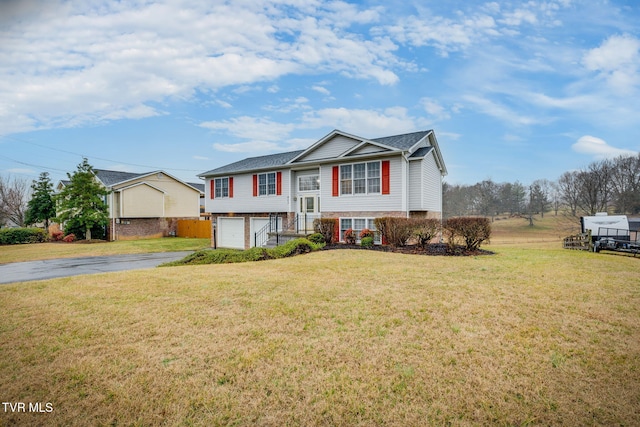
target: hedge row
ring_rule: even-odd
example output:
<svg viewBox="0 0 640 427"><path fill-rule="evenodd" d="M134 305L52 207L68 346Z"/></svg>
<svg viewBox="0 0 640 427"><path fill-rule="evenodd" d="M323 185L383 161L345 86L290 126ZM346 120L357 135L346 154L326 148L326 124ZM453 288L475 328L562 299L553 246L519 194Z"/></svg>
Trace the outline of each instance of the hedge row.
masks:
<svg viewBox="0 0 640 427"><path fill-rule="evenodd" d="M0 244L14 244L37 243L48 241L48 234L44 229L36 228L4 228L0 230Z"/></svg>
<svg viewBox="0 0 640 427"><path fill-rule="evenodd" d="M384 217L375 219L376 227L386 241L393 246L405 246L410 239L415 239L418 244L422 246L426 245L441 232L450 246L463 245L466 250L473 251L478 249L483 242L489 241L491 233L491 226L488 218L480 217L460 217L447 219L441 225L439 220L427 218L412 218Z"/></svg>
<svg viewBox="0 0 640 427"><path fill-rule="evenodd" d="M283 245L272 248L255 247L247 250L221 249L213 250L201 250L189 255L181 260L163 264L161 266L193 265L235 263L266 260L283 258L317 250L323 247L323 244L316 244L304 238L292 240Z"/></svg>

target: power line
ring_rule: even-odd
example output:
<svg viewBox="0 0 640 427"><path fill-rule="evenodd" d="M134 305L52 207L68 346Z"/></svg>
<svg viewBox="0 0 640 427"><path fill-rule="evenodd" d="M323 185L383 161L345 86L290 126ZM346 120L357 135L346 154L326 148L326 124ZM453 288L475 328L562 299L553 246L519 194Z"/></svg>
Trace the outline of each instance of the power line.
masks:
<svg viewBox="0 0 640 427"><path fill-rule="evenodd" d="M54 151L56 151L79 156L85 158L90 158L127 165L140 167L149 168L153 170L168 170L190 172L201 172L201 169L194 169L172 168L161 167L146 165L124 162L118 160L108 159L96 156L90 156L79 153L51 147L40 144L30 141L13 137L2 136L2 138L13 140L15 141L29 144ZM11 160L19 163L27 165L27 163L20 162L15 160ZM42 167L45 169L58 170L58 169ZM30 165L35 167L35 165ZM41 167L43 166L36 166Z"/></svg>

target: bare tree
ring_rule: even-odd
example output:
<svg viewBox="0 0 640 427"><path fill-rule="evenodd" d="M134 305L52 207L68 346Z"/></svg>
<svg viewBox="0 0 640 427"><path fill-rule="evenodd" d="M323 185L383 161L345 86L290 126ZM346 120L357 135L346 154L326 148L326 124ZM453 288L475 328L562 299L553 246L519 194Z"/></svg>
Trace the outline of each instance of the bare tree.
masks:
<svg viewBox="0 0 640 427"><path fill-rule="evenodd" d="M611 180L612 188L612 201L618 213L627 213L631 214L640 213L640 153L636 156L621 156L613 160L612 165Z"/></svg>
<svg viewBox="0 0 640 427"><path fill-rule="evenodd" d="M577 177L579 190L578 207L587 214L592 215L598 212L606 212L611 199L612 189L611 175L613 170L611 161L607 160L592 163L584 170L579 171Z"/></svg>
<svg viewBox="0 0 640 427"><path fill-rule="evenodd" d="M28 193L29 187L26 180L16 178L0 176L0 226L14 225L15 226L24 226L25 216L27 205Z"/></svg>
<svg viewBox="0 0 640 427"><path fill-rule="evenodd" d="M557 186L562 201L569 209L571 213L571 216L576 216L578 208L580 195L580 191L578 183L578 172L574 171L566 172L559 178Z"/></svg>

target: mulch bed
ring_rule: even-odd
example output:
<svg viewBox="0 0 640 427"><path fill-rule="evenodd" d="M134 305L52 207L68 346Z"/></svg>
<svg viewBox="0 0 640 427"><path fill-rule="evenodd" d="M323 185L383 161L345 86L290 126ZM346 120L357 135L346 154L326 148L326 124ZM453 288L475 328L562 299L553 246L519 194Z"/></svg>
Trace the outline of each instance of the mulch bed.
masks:
<svg viewBox="0 0 640 427"><path fill-rule="evenodd" d="M338 243L335 243L324 246L323 250L351 249L362 250L369 250L385 252L390 252L408 254L439 256L468 256L491 255L496 254L491 251L480 249L473 251L468 251L462 246L456 246L452 249L449 245L442 243L430 244L425 247L414 245L409 245L402 247L394 247L390 245L378 245L368 248L358 245Z"/></svg>

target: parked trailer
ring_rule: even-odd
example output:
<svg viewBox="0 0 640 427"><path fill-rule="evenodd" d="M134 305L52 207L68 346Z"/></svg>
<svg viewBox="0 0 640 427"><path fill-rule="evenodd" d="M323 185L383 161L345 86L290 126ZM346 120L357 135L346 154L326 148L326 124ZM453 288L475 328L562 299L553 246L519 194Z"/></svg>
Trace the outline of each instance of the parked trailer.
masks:
<svg viewBox="0 0 640 427"><path fill-rule="evenodd" d="M633 253L634 256L640 252L640 241L637 230L631 231L629 225L629 221L626 215L612 215L600 214L598 215L581 217L581 226L583 234L590 232L593 251L598 252L606 250Z"/></svg>

